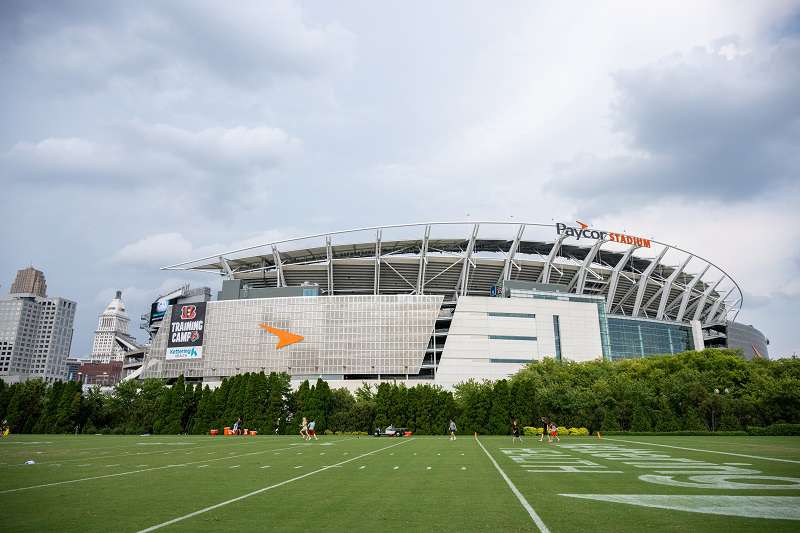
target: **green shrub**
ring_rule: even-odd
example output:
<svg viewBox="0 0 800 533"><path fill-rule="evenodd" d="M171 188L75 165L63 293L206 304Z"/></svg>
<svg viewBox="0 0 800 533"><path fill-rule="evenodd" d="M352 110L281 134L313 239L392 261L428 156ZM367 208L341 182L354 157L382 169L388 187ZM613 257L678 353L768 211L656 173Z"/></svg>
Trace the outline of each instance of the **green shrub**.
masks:
<svg viewBox="0 0 800 533"><path fill-rule="evenodd" d="M526 436L540 436L543 432L543 428L537 427L536 427L527 426L523 427L523 435Z"/></svg>
<svg viewBox="0 0 800 533"><path fill-rule="evenodd" d="M747 436L749 432L741 431L719 431L715 432L694 430L682 430L680 431L658 432L612 431L607 431L601 432L602 435L615 436Z"/></svg>
<svg viewBox="0 0 800 533"><path fill-rule="evenodd" d="M767 427L760 427L748 426L746 429L746 433L750 435L765 436L800 436L800 424L793 424L780 423L776 424L773 424Z"/></svg>

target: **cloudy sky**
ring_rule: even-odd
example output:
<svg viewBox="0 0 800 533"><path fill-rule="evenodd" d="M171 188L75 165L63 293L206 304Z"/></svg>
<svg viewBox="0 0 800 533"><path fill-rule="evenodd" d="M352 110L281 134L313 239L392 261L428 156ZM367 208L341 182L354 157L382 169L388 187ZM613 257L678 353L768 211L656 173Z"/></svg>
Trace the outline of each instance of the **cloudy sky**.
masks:
<svg viewBox="0 0 800 533"><path fill-rule="evenodd" d="M6 292L18 268L31 264L45 271L50 292L79 302L72 355L88 355L97 316L119 287L135 323L154 296L182 282L219 286L219 278L160 271L160 266L248 243L361 226L436 220L522 220L534 222L586 219L595 227L623 228L695 251L725 268L745 291L740 321L754 324L769 336L771 356L800 352L797 304L800 286L800 3L783 1L721 2L502 2L342 2L240 1L234 11L221 2L30 2L7 0L0 3L0 291Z"/></svg>

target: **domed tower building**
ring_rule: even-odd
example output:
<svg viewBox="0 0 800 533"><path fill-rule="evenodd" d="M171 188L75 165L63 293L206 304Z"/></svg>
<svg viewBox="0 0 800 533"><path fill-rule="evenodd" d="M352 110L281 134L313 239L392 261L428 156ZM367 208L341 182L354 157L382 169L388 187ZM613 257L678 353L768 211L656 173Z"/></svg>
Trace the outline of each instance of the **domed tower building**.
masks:
<svg viewBox="0 0 800 533"><path fill-rule="evenodd" d="M91 360L101 362L122 361L124 354L130 346L135 344L135 340L129 333L129 324L130 320L126 312L121 291L117 291L115 297L108 305L99 318L98 327L95 333L91 356Z"/></svg>

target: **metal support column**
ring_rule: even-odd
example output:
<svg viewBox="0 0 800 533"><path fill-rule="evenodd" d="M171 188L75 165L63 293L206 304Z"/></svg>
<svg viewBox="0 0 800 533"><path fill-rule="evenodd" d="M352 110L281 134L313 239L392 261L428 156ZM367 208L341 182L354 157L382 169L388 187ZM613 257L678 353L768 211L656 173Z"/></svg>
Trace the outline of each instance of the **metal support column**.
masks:
<svg viewBox="0 0 800 533"><path fill-rule="evenodd" d="M427 225L425 228L424 234L420 250L420 254L418 272L418 277L416 290L416 294L420 295L424 294L425 277L425 273L427 262L427 258L426 256L428 247L428 243L430 235L431 226Z"/></svg>
<svg viewBox="0 0 800 533"><path fill-rule="evenodd" d="M631 316L638 316L640 311L642 301L647 285L650 276L655 269L659 264L661 260L669 249L669 247L665 246L658 255L657 258L652 261L641 275L638 284L638 288L633 309Z"/></svg>

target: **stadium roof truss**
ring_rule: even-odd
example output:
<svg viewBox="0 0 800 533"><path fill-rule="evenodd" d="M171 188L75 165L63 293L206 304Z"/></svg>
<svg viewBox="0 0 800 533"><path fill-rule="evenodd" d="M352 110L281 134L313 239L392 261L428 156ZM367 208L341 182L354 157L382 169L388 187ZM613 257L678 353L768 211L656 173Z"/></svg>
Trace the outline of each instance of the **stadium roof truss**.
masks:
<svg viewBox="0 0 800 533"><path fill-rule="evenodd" d="M604 240L588 241L589 245L573 244L574 239L556 235L553 224L468 221L393 225L354 229L269 242L163 267L167 270L188 270L215 273L230 279L242 279L250 287L281 287L310 282L318 284L322 295L377 294L443 294L446 300L463 295L490 295L491 288L508 279L559 285L564 292L605 296L607 313L677 322L698 320L707 325L735 319L743 301L743 293L734 279L708 260L674 246L651 239L651 250ZM436 237L435 233L452 233L456 236ZM389 233L398 233L398 238L386 238Z"/></svg>

